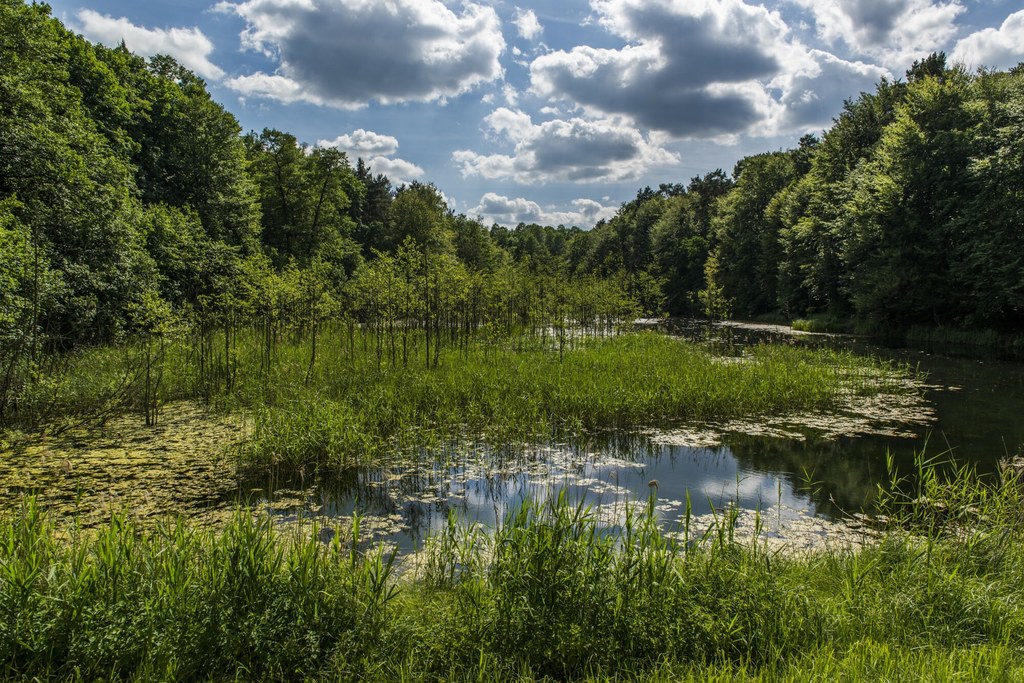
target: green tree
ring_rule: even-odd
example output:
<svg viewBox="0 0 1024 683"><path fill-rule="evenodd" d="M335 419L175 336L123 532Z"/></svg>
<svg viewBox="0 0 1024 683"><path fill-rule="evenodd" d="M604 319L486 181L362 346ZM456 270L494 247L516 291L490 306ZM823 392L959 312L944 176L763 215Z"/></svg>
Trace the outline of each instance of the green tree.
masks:
<svg viewBox="0 0 1024 683"><path fill-rule="evenodd" d="M145 250L132 170L118 141L124 140L116 128L121 114L109 113L109 121L93 119L89 108L121 110L124 98L113 92L104 100L80 88L112 82L108 68L85 51L82 41L48 16L48 7L4 0L0 5L0 23L4 28L0 42L0 201L13 200L7 207L30 232L34 254L48 262L58 284L47 299L34 295L35 327L49 348L64 348L77 344L115 339L124 332L128 305L156 283L153 265Z"/></svg>
<svg viewBox="0 0 1024 683"><path fill-rule="evenodd" d="M727 297L734 300L735 312L740 315L758 315L776 310L778 300L778 276L782 250L779 238L781 227L776 217L767 211L774 197L796 179L796 168L792 153L776 152L747 157L739 161L734 172L735 184L729 193L720 200L714 224L719 263L719 279Z"/></svg>
<svg viewBox="0 0 1024 683"><path fill-rule="evenodd" d="M957 246L951 260L952 278L965 298L963 323L975 325L987 325L1010 331L1024 330L1024 175L1024 68L1008 73L983 73L974 81L969 106L980 119L971 148L971 158L966 173L966 187L961 212L952 218L951 227Z"/></svg>
<svg viewBox="0 0 1024 683"><path fill-rule="evenodd" d="M205 231L211 238L250 249L256 248L259 234L259 208L255 189L247 171L246 149L240 136L240 127L235 117L213 101L202 80L167 56L155 56L146 64L140 60L117 57L115 50L103 53L109 62L119 64L121 82L134 84L146 106L137 107L132 124L132 137L139 144L134 158L137 182L144 202L191 208L197 213Z"/></svg>
<svg viewBox="0 0 1024 683"><path fill-rule="evenodd" d="M939 78L929 75L911 83L893 121L886 128L870 160L862 164L849 176L849 199L844 207L848 224L843 254L850 273L849 290L858 315L876 325L890 327L915 323L938 324L954 320L965 312L961 291L953 279L950 260L959 241L952 228L967 197L965 179L970 154L973 118L966 106L970 79L962 70L956 69Z"/></svg>
<svg viewBox="0 0 1024 683"><path fill-rule="evenodd" d="M391 205L387 238L385 243L389 250L394 251L409 237L421 248L431 253L451 253L453 249L453 236L450 226L451 216L445 200L434 185L414 182L399 188Z"/></svg>

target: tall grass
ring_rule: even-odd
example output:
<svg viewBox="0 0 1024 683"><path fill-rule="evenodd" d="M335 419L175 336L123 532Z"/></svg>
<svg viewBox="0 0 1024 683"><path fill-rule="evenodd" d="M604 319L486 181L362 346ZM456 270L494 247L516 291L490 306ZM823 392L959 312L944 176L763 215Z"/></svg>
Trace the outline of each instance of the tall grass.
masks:
<svg viewBox="0 0 1024 683"><path fill-rule="evenodd" d="M944 473L922 460L920 488L896 482L880 506L891 523L880 539L862 548L832 549L809 555L786 555L734 540L729 514L711 531L684 544L666 540L652 504L641 505L619 527L609 528L588 508L562 495L522 504L491 534L453 518L426 548L419 570L396 576L389 557L379 551L363 554L350 542L319 543L315 526L287 534L243 511L219 534L176 521L146 532L116 514L109 525L88 535L60 529L30 502L20 513L0 520L0 675L6 678L326 680L917 680L923 671L935 680L1020 680L1024 665L1024 487L1017 473L986 480L965 469ZM929 523L940 497L948 509L965 511L956 524Z"/></svg>
<svg viewBox="0 0 1024 683"><path fill-rule="evenodd" d="M254 414L256 439L246 455L252 463L303 466L337 464L393 447L397 438L417 443L467 430L500 444L616 426L657 425L685 419L721 419L829 407L844 391L876 392L880 377L896 374L878 362L843 353L775 345L755 346L744 359L719 357L699 345L650 333L571 338L567 344L552 334L534 334L431 347L431 364L422 363L426 338L417 330L392 334L387 341L407 346L389 359L377 354L384 344L373 330L327 323L318 333L315 351L307 337L283 335L270 348L263 330L236 329L229 338L174 338L160 344L156 355L145 339L137 344L87 349L65 357L49 373L30 384L18 398L19 426L61 430L84 422L100 422L123 411L136 412L150 422L159 418L160 404L190 397L220 408L249 410Z"/></svg>
<svg viewBox="0 0 1024 683"><path fill-rule="evenodd" d="M250 463L311 467L344 464L411 440L418 443L466 432L482 436L495 445L556 437L572 438L588 431L610 427L659 426L683 420L708 420L829 408L848 392L869 393L884 389L882 378L899 373L874 361L836 352L767 345L756 347L744 358L721 358L694 344L654 334L633 334L582 342L570 353L557 353L542 347L516 349L494 346L442 351L437 367L378 365L372 353L351 357L326 334L317 370L311 375L304 364L302 347L283 347L270 377L241 371L234 397L239 403L256 407L255 435L244 455Z"/></svg>
<svg viewBox="0 0 1024 683"><path fill-rule="evenodd" d="M395 589L390 580L391 560L378 551L365 556L343 543L320 544L315 537L283 536L267 521L241 510L220 535L176 521L145 532L117 513L107 526L87 535L72 532L66 539L31 500L19 514L0 523L0 676L27 675L49 677L173 680L229 677L294 678L328 669L356 672L367 661L366 646L378 642Z"/></svg>

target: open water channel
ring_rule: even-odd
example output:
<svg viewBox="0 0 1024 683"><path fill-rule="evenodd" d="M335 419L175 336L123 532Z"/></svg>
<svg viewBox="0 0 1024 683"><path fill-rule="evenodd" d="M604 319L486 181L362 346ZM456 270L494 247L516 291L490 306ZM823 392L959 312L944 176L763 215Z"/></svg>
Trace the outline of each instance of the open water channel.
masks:
<svg viewBox="0 0 1024 683"><path fill-rule="evenodd" d="M1024 441L1024 363L928 350L881 348L850 337L790 334L785 328L750 326L725 331L734 345L761 342L839 345L917 367L923 376L907 397L855 403L828 414L786 416L775 420L683 425L676 429L593 434L585 443L532 445L496 452L482 444L464 440L438 449L396 455L392 461L335 472L326 477L238 477L230 444L244 436L244 420L210 417L194 406L171 406L159 428L146 430L134 416L113 422L102 431L69 433L46 441L7 445L0 454L0 507L11 509L26 494L36 494L42 503L87 525L101 521L113 509L123 508L144 519L180 514L214 525L242 501L284 523L318 520L323 539L345 532L356 510L365 541L395 544L402 552L415 550L455 512L463 522L492 526L524 499L544 500L566 490L570 500L586 502L604 526L620 525L629 507L653 504L669 532L682 525L688 514L697 530L730 508L737 510L739 527L752 528L758 511L764 540L800 548L851 538L847 514L869 508L878 486L888 480L887 453L901 471L912 472L915 453L973 463L982 471L993 471L1001 458L1018 454Z"/></svg>

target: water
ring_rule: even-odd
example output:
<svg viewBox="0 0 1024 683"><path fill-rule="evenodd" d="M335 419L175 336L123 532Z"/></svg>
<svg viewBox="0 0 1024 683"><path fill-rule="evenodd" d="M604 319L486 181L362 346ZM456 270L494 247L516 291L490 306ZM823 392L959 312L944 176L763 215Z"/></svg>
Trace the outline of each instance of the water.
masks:
<svg viewBox="0 0 1024 683"><path fill-rule="evenodd" d="M375 540L388 540L404 551L418 549L432 532L444 525L451 510L464 522L494 527L507 513L527 499L542 502L564 490L570 501L588 504L603 525L612 528L620 525L630 507L645 506L653 495L658 515L670 526L683 523L688 509L695 518L718 513L733 504L745 509L785 511L787 518L797 518L806 505L801 482L787 473L749 468L726 447L687 447L656 444L642 434L621 434L582 446L556 444L527 450L511 458L483 447L452 444L449 448L404 457L388 467L351 468L304 491L286 488L287 494L262 499L267 510L284 521L313 517L330 526L343 526L355 509L359 512L364 533Z"/></svg>
<svg viewBox="0 0 1024 683"><path fill-rule="evenodd" d="M1019 452L1024 436L1024 364L1012 361L958 357L947 353L873 347L851 338L805 336L800 343L838 345L917 366L927 377L918 403L854 405L827 416L794 416L772 421L680 426L674 430L596 433L585 443L532 445L512 452L495 452L473 441L453 442L440 449L407 453L374 467L353 467L318 478L267 479L266 475L240 481L229 456L211 460L209 455L244 437L244 426L229 418L210 418L192 406L168 406L157 429L144 430L135 415L113 421L102 434L73 434L7 449L0 458L0 501L9 510L23 494L35 493L61 514L77 514L86 525L101 523L112 508L125 507L144 518L180 514L214 525L231 513L239 498L285 522L318 519L325 539L346 531L357 511L365 540L393 543L404 551L415 550L455 512L462 520L492 526L525 499L543 500L565 489L571 500L588 503L605 526L615 528L630 507L653 502L667 529L683 523L688 513L704 524L732 506L747 513L758 509L771 524L766 532L792 541L794 527L807 537L832 537L842 530L832 522L869 507L880 483L887 482L887 453L902 472L912 472L915 453L975 463L981 471L995 470L999 459ZM792 337L770 329L733 329L726 333L736 345L771 339L792 344Z"/></svg>
<svg viewBox="0 0 1024 683"><path fill-rule="evenodd" d="M869 509L880 484L888 482L888 457L902 473L913 473L915 454L975 464L981 472L995 471L1001 458L1018 453L1024 437L1024 364L990 359L971 359L916 350L895 350L872 346L851 338L806 336L801 343L837 345L911 364L926 376L922 399L906 411L857 414L839 426L818 424L819 418L764 424L691 425L681 431L617 433L596 437L584 445L554 444L529 448L513 457L489 451L479 444L454 443L441 450L407 455L388 466L352 469L300 491L284 487L287 495L262 499L267 510L285 520L318 517L324 524L341 526L358 510L367 538L394 543L403 551L418 549L432 532L445 524L450 510L466 522L493 526L525 499L542 501L565 489L571 501L585 501L608 528L620 524L630 506L645 504L652 495L659 515L668 528L682 525L688 513L706 521L733 504L743 511L759 511L771 522L767 532L781 537L810 531L821 538L840 531L832 522ZM778 330L731 330L731 343L751 343L779 338Z"/></svg>

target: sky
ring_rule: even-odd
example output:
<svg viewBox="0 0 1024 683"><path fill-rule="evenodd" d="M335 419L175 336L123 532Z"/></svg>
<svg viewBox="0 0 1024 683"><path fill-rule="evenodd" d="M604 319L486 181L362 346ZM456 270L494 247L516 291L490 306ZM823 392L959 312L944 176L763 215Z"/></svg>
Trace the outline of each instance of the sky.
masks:
<svg viewBox="0 0 1024 683"><path fill-rule="evenodd" d="M647 186L682 182L719 168L730 174L736 161L749 154L791 148L804 133L821 133L840 112L844 100L873 89L880 79L902 77L913 61L938 50L967 67L1009 68L1024 60L1024 0L773 0L760 4L738 0L473 0L178 0L172 3L129 0L50 0L54 15L87 39L113 46L122 41L140 55L170 54L205 80L213 96L237 117L244 131L277 128L312 146L335 146L398 183L434 182L455 212L510 226L520 222L591 227Z"/></svg>

